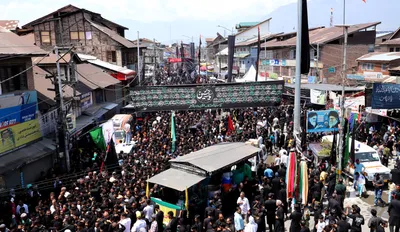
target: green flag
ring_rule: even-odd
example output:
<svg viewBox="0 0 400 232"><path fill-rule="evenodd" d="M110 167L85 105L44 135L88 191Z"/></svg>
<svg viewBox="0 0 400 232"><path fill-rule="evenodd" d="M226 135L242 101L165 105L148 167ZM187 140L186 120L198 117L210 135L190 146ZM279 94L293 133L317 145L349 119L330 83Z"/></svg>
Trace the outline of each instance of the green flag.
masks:
<svg viewBox="0 0 400 232"><path fill-rule="evenodd" d="M172 152L176 151L175 150L176 135L175 132L175 122L174 118L175 114L173 111L171 114L171 131L172 147Z"/></svg>
<svg viewBox="0 0 400 232"><path fill-rule="evenodd" d="M91 137L97 148L98 148L102 151L106 151L106 146L101 127L97 127L99 128L94 129L91 131L90 132Z"/></svg>
<svg viewBox="0 0 400 232"><path fill-rule="evenodd" d="M344 157L342 165L343 170L346 166L347 167L350 155L350 125L355 122L351 121L353 122L348 122L347 125L345 139L346 137L345 144L345 148ZM352 120L352 118L349 119Z"/></svg>

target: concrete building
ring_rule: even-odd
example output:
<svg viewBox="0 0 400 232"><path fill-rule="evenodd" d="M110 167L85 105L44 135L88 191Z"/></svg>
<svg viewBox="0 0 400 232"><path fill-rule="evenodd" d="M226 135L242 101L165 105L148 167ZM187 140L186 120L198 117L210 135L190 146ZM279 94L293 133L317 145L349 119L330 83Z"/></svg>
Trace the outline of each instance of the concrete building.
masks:
<svg viewBox="0 0 400 232"><path fill-rule="evenodd" d="M333 84L341 83L341 78L343 58L343 45L344 41L343 28L339 27L331 27L327 28L322 27L318 28L314 28L309 31L310 45L311 69L308 76L316 82L328 83ZM285 34L262 45L263 51L266 47L267 52L262 59L262 68L267 70L268 75L279 76L293 78L295 74L296 60L296 33L290 33L290 35ZM371 23L351 25L348 30L347 63L348 70L345 73L354 73L357 68L357 63L356 59L363 55L374 51L376 35L376 26L381 22L375 22Z"/></svg>
<svg viewBox="0 0 400 232"><path fill-rule="evenodd" d="M353 79L360 80L368 82L383 82L387 80L390 76L390 70L397 70L400 66L400 52L385 52L387 53L379 52L373 52L375 53L370 53L360 57L357 59L358 65L356 74L351 74L347 76L349 79Z"/></svg>
<svg viewBox="0 0 400 232"><path fill-rule="evenodd" d="M256 24L241 31L235 34L235 44L246 41L253 38L258 35L258 29L259 29L261 34L265 35L269 35L270 33L270 24L271 18L269 18L265 20Z"/></svg>

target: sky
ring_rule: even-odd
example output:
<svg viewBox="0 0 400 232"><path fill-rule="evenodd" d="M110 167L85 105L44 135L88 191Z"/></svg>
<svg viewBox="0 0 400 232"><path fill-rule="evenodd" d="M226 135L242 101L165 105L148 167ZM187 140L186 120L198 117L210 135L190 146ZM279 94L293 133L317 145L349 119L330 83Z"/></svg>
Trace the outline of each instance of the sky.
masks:
<svg viewBox="0 0 400 232"><path fill-rule="evenodd" d="M133 40L137 38L138 30L140 38L154 39L165 44L169 44L179 41L189 42L193 36L196 43L200 36L204 37L215 37L217 32L227 35L231 32L217 26L221 25L230 29L238 22L261 21L267 19L270 15L274 15L271 23L273 28L286 31L294 28L296 20L296 0L203 0L199 1L189 0L68 0L0 0L1 19L20 20L20 26L69 4L95 12L100 13L103 17L129 28L124 35L129 39ZM309 12L310 26L329 23L329 14L322 16L315 10ZM328 12L332 3L339 4L343 0L311 0L318 7L323 6ZM384 4L377 4L383 2L391 1L400 2L400 0L367 0L371 9L380 12L375 7L389 8ZM383 17L382 14L372 14L359 12L370 21L379 21L378 17ZM352 11L362 10L363 4L362 0L349 0L350 4L357 3ZM285 15L279 15L280 9L286 8ZM350 17L359 18L351 13ZM290 22L284 23L288 17ZM375 2L376 6L372 6Z"/></svg>

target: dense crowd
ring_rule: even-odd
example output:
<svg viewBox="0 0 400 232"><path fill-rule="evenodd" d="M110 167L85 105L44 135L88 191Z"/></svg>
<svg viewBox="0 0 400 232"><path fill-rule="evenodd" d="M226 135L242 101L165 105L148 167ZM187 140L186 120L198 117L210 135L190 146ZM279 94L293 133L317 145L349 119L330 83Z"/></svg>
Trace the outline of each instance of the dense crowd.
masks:
<svg viewBox="0 0 400 232"><path fill-rule="evenodd" d="M313 155L307 151L299 155L299 159L307 160L309 171L309 194L305 204L287 198L285 180L288 155L293 149L295 140L291 137L293 108L287 105L275 108L244 109L226 112L212 110L191 112L175 112L176 144L173 152L170 131L171 113L160 112L148 115L131 126L132 141L136 144L132 154L119 154L119 166L104 168L101 173L99 169L104 158L104 154L93 157L94 150L86 149L79 151L79 169L84 170L78 178L73 177L69 178L58 177L57 169L52 170L47 178L53 182L50 193L31 184L23 194L16 194L12 191L1 211L0 231L89 231L154 232L161 231L174 232L178 231L209 232L219 231L228 232L261 232L266 230L280 232L285 231L285 221L290 219L290 232L304 231L329 232L360 231L365 219L357 205L348 206L343 204L347 189L341 178L337 184L335 166L323 160L315 164ZM146 179L168 168L168 160L184 155L221 142L244 141L256 138L261 149L259 163L236 185L232 185L228 191L218 191L204 203L191 198L189 211L181 210L179 216L170 211L164 215L159 206L146 197ZM391 231L398 231L400 224L400 186L391 185L394 195L389 206L390 217L389 224ZM176 204L183 204L185 195L156 184L151 186L149 195ZM379 133L370 133L368 143L376 147L382 144L388 149L400 129L390 127L389 134L379 137ZM372 231L382 231L387 222L377 216L377 212L374 208L371 212L372 218L368 223ZM190 194L203 198L201 189L193 189ZM378 175L375 188L382 189ZM169 219L167 224L165 218Z"/></svg>

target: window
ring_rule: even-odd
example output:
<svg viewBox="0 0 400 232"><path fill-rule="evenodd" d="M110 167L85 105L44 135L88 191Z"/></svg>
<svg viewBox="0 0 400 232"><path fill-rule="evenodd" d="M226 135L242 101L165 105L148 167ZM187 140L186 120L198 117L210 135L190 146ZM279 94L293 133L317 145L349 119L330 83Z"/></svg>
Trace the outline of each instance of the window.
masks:
<svg viewBox="0 0 400 232"><path fill-rule="evenodd" d="M50 32L48 31L41 31L40 33L41 39L41 43L44 44L51 44Z"/></svg>
<svg viewBox="0 0 400 232"><path fill-rule="evenodd" d="M107 51L107 62L116 62L116 51Z"/></svg>
<svg viewBox="0 0 400 232"><path fill-rule="evenodd" d="M396 52L400 52L400 48L396 48Z"/></svg>
<svg viewBox="0 0 400 232"><path fill-rule="evenodd" d="M6 93L12 92L18 90L27 90L28 86L26 72L23 73L1 84L1 89L3 94ZM14 66L10 66L0 67L0 82L20 73L25 70L25 66L21 65L17 66L16 65Z"/></svg>
<svg viewBox="0 0 400 232"><path fill-rule="evenodd" d="M91 40L92 38L92 32L89 31L85 32L86 41L87 40Z"/></svg>
<svg viewBox="0 0 400 232"><path fill-rule="evenodd" d="M389 67L389 65L387 64L382 64L381 68L382 70L383 71L387 71Z"/></svg>
<svg viewBox="0 0 400 232"><path fill-rule="evenodd" d="M70 32L70 39L73 40L85 40L85 33L83 32Z"/></svg>
<svg viewBox="0 0 400 232"><path fill-rule="evenodd" d="M374 70L374 64L368 63L363 63L362 66L362 70Z"/></svg>
<svg viewBox="0 0 400 232"><path fill-rule="evenodd" d="M390 48L390 52L394 52L394 48Z"/></svg>
<svg viewBox="0 0 400 232"><path fill-rule="evenodd" d="M296 59L296 50L294 49L293 48L290 52L290 59Z"/></svg>

